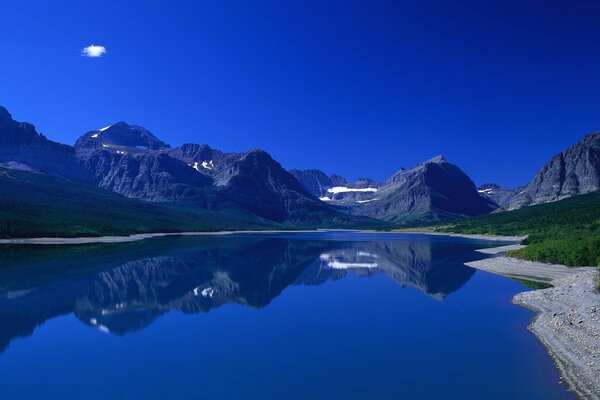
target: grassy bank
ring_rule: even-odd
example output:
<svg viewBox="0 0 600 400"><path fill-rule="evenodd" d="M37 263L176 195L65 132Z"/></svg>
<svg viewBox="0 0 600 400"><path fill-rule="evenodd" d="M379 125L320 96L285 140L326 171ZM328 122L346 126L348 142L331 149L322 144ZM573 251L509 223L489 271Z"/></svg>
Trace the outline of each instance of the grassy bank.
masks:
<svg viewBox="0 0 600 400"><path fill-rule="evenodd" d="M557 263L573 266L581 266L600 265L600 191L575 197L551 203L528 207L522 209L470 218L455 221L434 227L435 231L472 234L519 235L529 235L524 243L527 247L510 255L529 260L535 260L550 263Z"/></svg>

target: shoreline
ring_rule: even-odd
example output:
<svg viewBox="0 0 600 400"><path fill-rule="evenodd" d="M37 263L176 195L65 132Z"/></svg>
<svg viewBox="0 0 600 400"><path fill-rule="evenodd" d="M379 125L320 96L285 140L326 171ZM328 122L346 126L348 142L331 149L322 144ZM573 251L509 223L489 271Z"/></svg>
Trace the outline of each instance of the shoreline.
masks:
<svg viewBox="0 0 600 400"><path fill-rule="evenodd" d="M418 234L455 237L480 240L511 242L521 241L526 237L514 236L480 235L481 234L459 234L419 231L386 231L364 230L340 229L316 229L312 230L243 230L221 231L173 232L163 232L134 234L126 236L90 236L67 238L69 237L60 237L54 238L50 237L22 238L0 239L0 245L7 244L52 245L94 244L109 243L120 243L133 242L153 238L175 236L219 236L243 234L274 234L328 232L349 232L383 234Z"/></svg>
<svg viewBox="0 0 600 400"><path fill-rule="evenodd" d="M482 249L478 252L497 255L486 259L465 263L467 266L511 278L531 280L551 284L551 288L534 290L518 293L512 298L512 303L532 311L536 314L528 326L528 330L534 334L542 344L552 359L569 389L581 399L600 400L600 294L595 287L599 269L595 267L578 267L570 268L564 265L547 264L516 259L501 254L514 249L514 245L488 249Z"/></svg>
<svg viewBox="0 0 600 400"><path fill-rule="evenodd" d="M523 292L514 296L512 303L537 313L527 328L541 341L569 388L581 399L600 400L600 294L595 290L596 271L587 270L573 274L567 277L552 281L553 288Z"/></svg>
<svg viewBox="0 0 600 400"><path fill-rule="evenodd" d="M113 243L120 243L133 242L152 238L176 236L221 236L241 234L267 234L290 233L327 232L334 232L334 229L328 230L268 230L260 231L256 230L210 231L186 232L170 232L150 233L134 234L126 236L112 236L80 237L67 238L65 237L52 238L48 237L28 238L22 238L0 239L0 244L34 244L39 245L84 244Z"/></svg>
<svg viewBox="0 0 600 400"><path fill-rule="evenodd" d="M473 239L480 240L497 241L508 242L520 242L527 238L527 236L504 236L498 235L476 234L465 234L449 233L430 231L407 231L397 230L399 231L381 232L384 233L393 233L416 234L421 234L437 236L448 236L453 237Z"/></svg>

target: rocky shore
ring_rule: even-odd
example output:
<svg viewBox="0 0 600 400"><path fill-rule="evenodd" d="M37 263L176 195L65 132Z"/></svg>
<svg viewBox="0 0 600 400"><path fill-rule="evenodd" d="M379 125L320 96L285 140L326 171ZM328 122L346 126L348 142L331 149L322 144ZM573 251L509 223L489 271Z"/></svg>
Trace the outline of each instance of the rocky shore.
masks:
<svg viewBox="0 0 600 400"><path fill-rule="evenodd" d="M550 283L553 287L546 289L529 291L517 294L513 299L513 303L532 310L537 314L529 328L540 340L554 360L564 379L572 390L582 399L600 400L600 294L597 289L598 269L591 267L570 268L563 265L555 265L526 261L503 256L497 256L492 258L466 263L471 267L514 278ZM497 254L516 249L512 245L494 249L481 249L482 253Z"/></svg>
<svg viewBox="0 0 600 400"><path fill-rule="evenodd" d="M552 281L552 288L521 293L514 297L513 302L519 305L532 310L538 314L529 327L545 346L553 358L563 377L573 391L582 399L600 399L600 295L596 289L597 272L592 270L586 270Z"/></svg>

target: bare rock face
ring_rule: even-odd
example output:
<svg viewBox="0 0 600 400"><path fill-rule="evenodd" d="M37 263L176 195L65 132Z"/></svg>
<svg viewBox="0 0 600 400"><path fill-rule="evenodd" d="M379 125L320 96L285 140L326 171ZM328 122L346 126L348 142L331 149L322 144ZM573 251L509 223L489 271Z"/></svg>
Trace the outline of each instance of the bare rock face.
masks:
<svg viewBox="0 0 600 400"><path fill-rule="evenodd" d="M298 181L267 153L261 150L255 149L232 158L231 162L228 167L216 172L215 181L220 194L229 200L262 217L279 222L289 219L298 220L309 218L311 213L322 213L331 214L335 213L306 190Z"/></svg>
<svg viewBox="0 0 600 400"><path fill-rule="evenodd" d="M208 174L212 171L220 170L228 165L228 160L234 156L234 153L227 154L212 148L205 144L194 144L188 143L176 148L172 149L167 152L168 155L174 158L184 162L188 165L198 170Z"/></svg>
<svg viewBox="0 0 600 400"><path fill-rule="evenodd" d="M509 210L520 208L526 206L556 201L576 195L589 193L600 189L600 131L586 136L582 140L555 156L538 172L530 183L521 191L516 194L503 208Z"/></svg>
<svg viewBox="0 0 600 400"><path fill-rule="evenodd" d="M187 164L197 171L211 178L220 200L238 205L247 210L264 218L278 222L282 222L290 219L301 219L307 217L309 212L318 211L333 213L327 206L322 204L287 171L267 153L259 149L254 149L244 153L224 153L206 145L186 144L180 147L167 151L170 156Z"/></svg>
<svg viewBox="0 0 600 400"><path fill-rule="evenodd" d="M315 197L325 197L327 189L333 186L346 183L345 179L337 175L327 176L324 172L317 169L301 170L293 169L289 171L307 190L309 190Z"/></svg>
<svg viewBox="0 0 600 400"><path fill-rule="evenodd" d="M414 220L424 221L431 220L442 220L464 216L471 216L489 213L498 207L491 201L480 195L471 179L458 167L448 162L440 155L410 169L400 171L387 180L385 184L378 188L373 201L356 204L350 212L358 215L362 215L393 222L408 222Z"/></svg>
<svg viewBox="0 0 600 400"><path fill-rule="evenodd" d="M153 201L177 201L186 200L203 206L207 205L205 195L212 183L211 178L195 170L183 162L170 157L166 152L171 148L145 128L120 122L102 129L89 132L78 139L75 146L78 157L81 163L89 172L95 184L104 189L130 197Z"/></svg>
<svg viewBox="0 0 600 400"><path fill-rule="evenodd" d="M0 106L0 164L6 167L36 171L60 178L75 181L89 181L89 176L79 163L75 155L75 151L73 147L48 140L45 136L38 133L33 125L15 121L5 108Z"/></svg>
<svg viewBox="0 0 600 400"><path fill-rule="evenodd" d="M188 200L200 205L206 206L205 194L212 183L211 178L197 172L181 161L176 160L161 152L133 153L118 153L102 149L81 158L82 164L89 170L94 182L101 188L130 197L153 201L171 201Z"/></svg>

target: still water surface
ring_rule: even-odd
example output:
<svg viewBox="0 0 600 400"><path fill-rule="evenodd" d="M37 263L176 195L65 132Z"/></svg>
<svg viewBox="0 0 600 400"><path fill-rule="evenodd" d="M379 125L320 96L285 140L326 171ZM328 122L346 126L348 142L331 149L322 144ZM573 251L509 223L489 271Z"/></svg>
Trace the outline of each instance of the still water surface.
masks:
<svg viewBox="0 0 600 400"><path fill-rule="evenodd" d="M265 234L218 237L171 237L124 244L50 247L0 246L0 399L173 399L177 398L242 399L571 399L543 347L526 328L533 314L510 303L513 294L527 289L519 282L467 268L462 263L486 257L474 250L494 243L438 236L336 232L332 233Z"/></svg>

